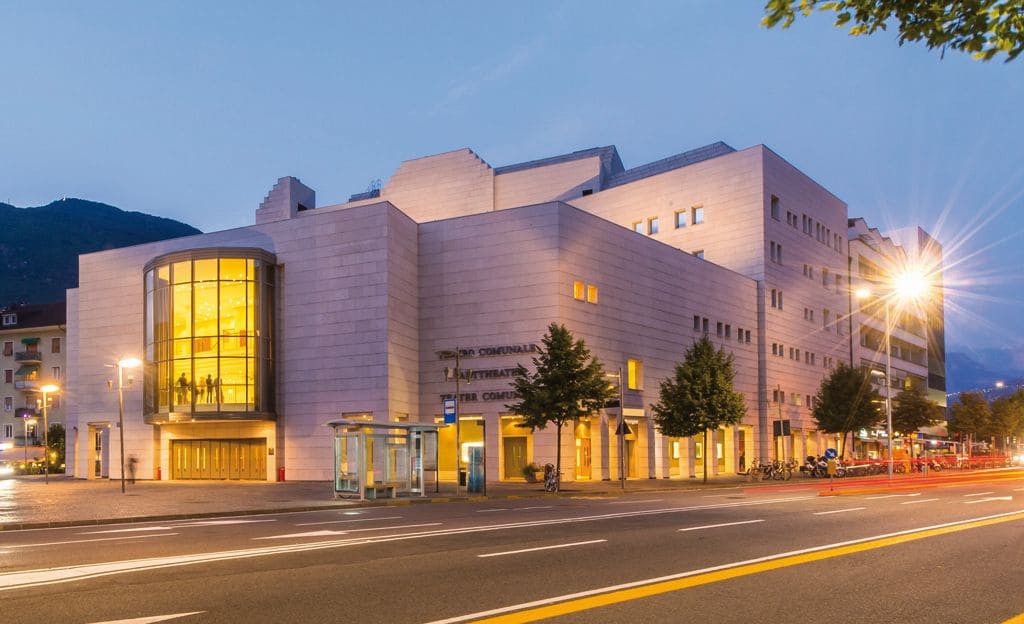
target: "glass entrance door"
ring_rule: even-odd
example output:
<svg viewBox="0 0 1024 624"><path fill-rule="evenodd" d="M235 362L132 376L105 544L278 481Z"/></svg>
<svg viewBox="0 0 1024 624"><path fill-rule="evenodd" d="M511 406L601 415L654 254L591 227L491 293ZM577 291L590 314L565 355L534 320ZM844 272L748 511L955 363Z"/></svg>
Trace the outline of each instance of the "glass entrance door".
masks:
<svg viewBox="0 0 1024 624"><path fill-rule="evenodd" d="M171 475L173 479L182 480L266 480L266 443L265 439L243 439L239 440L171 440Z"/></svg>
<svg viewBox="0 0 1024 624"><path fill-rule="evenodd" d="M527 464L526 458L527 454L527 438L524 436L508 436L503 438L504 468L504 478L506 479L523 477L523 469Z"/></svg>
<svg viewBox="0 0 1024 624"><path fill-rule="evenodd" d="M591 477L591 438L576 438L576 479L581 480L589 480Z"/></svg>

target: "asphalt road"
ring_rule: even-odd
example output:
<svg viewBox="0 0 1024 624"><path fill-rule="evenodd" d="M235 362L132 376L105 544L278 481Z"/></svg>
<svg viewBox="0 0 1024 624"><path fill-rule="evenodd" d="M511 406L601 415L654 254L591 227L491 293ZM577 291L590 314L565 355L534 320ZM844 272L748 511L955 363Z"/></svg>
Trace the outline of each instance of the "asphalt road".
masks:
<svg viewBox="0 0 1024 624"><path fill-rule="evenodd" d="M622 497L575 497L368 508L198 520L21 531L0 533L0 620L6 624L50 622L91 624L101 622L382 622L492 621L621 622L916 622L999 623L1024 611L1024 477L1001 474L992 482L947 484L915 490L823 497L814 489L792 487L626 495Z"/></svg>

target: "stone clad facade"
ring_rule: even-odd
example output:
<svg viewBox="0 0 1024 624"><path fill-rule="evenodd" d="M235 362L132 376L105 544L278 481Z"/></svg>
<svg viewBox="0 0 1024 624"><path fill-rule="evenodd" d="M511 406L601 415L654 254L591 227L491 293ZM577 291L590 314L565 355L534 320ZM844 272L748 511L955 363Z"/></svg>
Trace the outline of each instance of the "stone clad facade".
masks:
<svg viewBox="0 0 1024 624"><path fill-rule="evenodd" d="M624 417L629 425L622 461L630 478L687 478L701 473L705 457L711 473L741 471L753 458L819 452L829 442L814 430L808 402L831 363L850 359L849 335L834 322L849 315L848 282L821 281L822 270L846 280L846 205L762 145L738 151L720 143L626 170L613 146L496 168L467 148L403 163L382 188L354 196L344 204L317 207L315 193L295 178L281 178L261 205L252 226L81 256L79 289L69 292L69 341L75 348L68 459L78 477L119 476L118 457L110 452L117 395L106 392L109 362L130 354L150 359L150 335L166 333L173 352L171 374L148 364L126 396L126 454L137 456L140 478L239 478L325 480L333 475L333 441L325 422L337 417L436 422L455 385L444 353L459 348L466 377L459 389L462 445L484 447L488 480L521 478L524 464L554 461L554 431L528 431L508 409L510 369L529 360L550 322L565 323L612 372L623 371ZM699 441L661 437L649 418L659 385L692 342L704 333L735 356L737 389L747 398L747 415L740 425L712 432L708 449ZM201 264L217 257L221 267L255 249L273 259L273 294L257 306L271 306L272 336L257 335L222 318L212 339L192 331L209 312L200 303ZM241 373L237 385L268 406L236 411L231 399L177 386L149 398L182 368L201 380L211 339L227 348L271 338L272 393ZM617 479L620 454L615 428L619 410L609 409L563 432L563 470L567 479ZM174 301L174 322L154 328L148 268L161 257L183 262L162 283ZM440 434L440 478L455 479L454 427L446 427ZM790 419L794 435L772 442L771 420ZM196 274L193 291L173 277L191 266ZM220 287L225 293L234 278L221 275ZM819 312L814 322L800 311L812 307ZM812 280L801 267L819 271Z"/></svg>

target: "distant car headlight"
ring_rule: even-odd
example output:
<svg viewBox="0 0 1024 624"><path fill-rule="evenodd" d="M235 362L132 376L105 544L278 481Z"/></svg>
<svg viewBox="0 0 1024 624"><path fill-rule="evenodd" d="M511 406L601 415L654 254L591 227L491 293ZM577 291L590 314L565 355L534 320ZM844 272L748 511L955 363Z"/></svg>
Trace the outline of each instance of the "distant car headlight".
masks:
<svg viewBox="0 0 1024 624"><path fill-rule="evenodd" d="M1017 463L1024 463L1024 454L1018 454L1013 457L1013 460Z"/></svg>
<svg viewBox="0 0 1024 624"><path fill-rule="evenodd" d="M15 471L13 467L5 465L0 465L0 476L9 476L14 475Z"/></svg>

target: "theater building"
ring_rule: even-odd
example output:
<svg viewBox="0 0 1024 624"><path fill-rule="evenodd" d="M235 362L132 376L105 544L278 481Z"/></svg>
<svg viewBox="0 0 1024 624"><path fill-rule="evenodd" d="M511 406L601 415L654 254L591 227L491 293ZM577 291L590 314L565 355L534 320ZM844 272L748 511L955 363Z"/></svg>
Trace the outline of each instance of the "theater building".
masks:
<svg viewBox="0 0 1024 624"><path fill-rule="evenodd" d="M710 473L739 471L754 458L820 452L829 441L812 427L811 398L829 368L851 358L846 205L765 146L737 150L719 143L626 170L613 146L508 166L493 168L468 148L404 162L381 189L355 195L344 204L317 206L315 192L294 177L281 178L256 211L255 225L80 256L80 288L68 291L69 391L69 463L78 477L117 476L116 394L106 391L113 361L131 355L145 362L125 396L126 454L137 457L141 478L331 480L333 473L333 438L325 422L338 418L438 422L443 399L457 392L446 353L460 350L460 452L483 446L488 480L521 480L524 465L555 460L555 432L524 429L509 410L511 369L529 362L550 322L563 323L584 340L610 373L622 372L626 434L623 462L629 478L688 478L702 473L705 455ZM707 450L700 439L668 439L656 431L649 415L660 384L695 339L705 334L735 356L736 388L746 396L747 413L741 424L713 432ZM618 479L617 408L609 408L563 432L563 469L568 480ZM442 480L455 478L455 427L441 429L438 464ZM790 435L772 436L772 420L789 420Z"/></svg>

